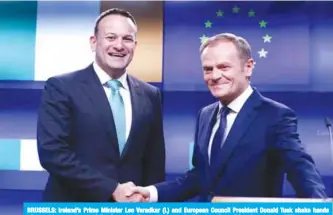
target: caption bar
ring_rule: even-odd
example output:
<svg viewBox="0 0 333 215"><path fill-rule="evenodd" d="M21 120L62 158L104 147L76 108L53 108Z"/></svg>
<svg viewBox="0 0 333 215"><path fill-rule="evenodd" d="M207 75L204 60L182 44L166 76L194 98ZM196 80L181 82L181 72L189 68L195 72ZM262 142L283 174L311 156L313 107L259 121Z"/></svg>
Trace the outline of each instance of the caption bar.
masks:
<svg viewBox="0 0 333 215"><path fill-rule="evenodd" d="M288 202L274 203L259 202L253 203L220 203L67 203L24 203L24 215L51 214L55 215L62 214L86 214L95 215L126 214L136 215L151 214L156 214L175 215L182 214L197 215L226 214L230 215L249 214L263 214L267 215L274 214L281 214L290 215L294 214L307 215L325 215L327 214L332 215L332 202L308 203L299 203L301 202L293 203Z"/></svg>

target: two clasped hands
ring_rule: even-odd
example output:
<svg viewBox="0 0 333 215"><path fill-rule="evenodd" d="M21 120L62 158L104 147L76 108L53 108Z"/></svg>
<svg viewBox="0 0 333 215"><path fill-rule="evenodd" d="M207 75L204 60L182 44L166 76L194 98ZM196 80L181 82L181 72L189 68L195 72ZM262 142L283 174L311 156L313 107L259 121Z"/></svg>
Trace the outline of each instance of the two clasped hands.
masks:
<svg viewBox="0 0 333 215"><path fill-rule="evenodd" d="M117 202L149 202L150 196L149 190L143 187L137 186L132 182L126 182L128 183L119 184L113 194L113 199Z"/></svg>

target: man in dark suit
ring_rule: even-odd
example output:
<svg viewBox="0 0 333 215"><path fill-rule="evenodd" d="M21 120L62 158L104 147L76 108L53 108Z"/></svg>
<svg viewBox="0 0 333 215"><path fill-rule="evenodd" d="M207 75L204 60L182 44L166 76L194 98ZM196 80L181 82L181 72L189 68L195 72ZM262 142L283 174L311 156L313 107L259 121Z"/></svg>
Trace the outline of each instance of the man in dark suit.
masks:
<svg viewBox="0 0 333 215"><path fill-rule="evenodd" d="M137 195L127 198L126 193L130 186L139 185L143 186L165 181L165 147L162 120L161 95L159 89L141 81L126 73L126 68L132 59L136 45L137 25L133 17L129 12L119 9L110 9L99 16L96 22L94 35L90 39L92 49L95 53L95 61L87 68L67 74L51 78L46 82L38 118L37 136L39 157L41 165L50 173L44 193L44 201L102 201L138 201L142 195Z"/></svg>
<svg viewBox="0 0 333 215"><path fill-rule="evenodd" d="M251 87L250 83L254 62L251 56L251 48L246 40L235 35L226 33L215 36L203 43L200 50L204 79L212 95L220 101L200 109L198 116L195 134L195 143L193 157L193 168L182 177L174 181L159 183L153 186L132 188L132 192L141 192L149 201L184 201L199 195L201 201L210 201L213 196L246 197L281 197L283 181L285 172L298 197L321 198L326 198L325 189L320 176L310 155L306 153L302 145L297 132L297 119L294 111L282 104L262 96L256 89Z"/></svg>

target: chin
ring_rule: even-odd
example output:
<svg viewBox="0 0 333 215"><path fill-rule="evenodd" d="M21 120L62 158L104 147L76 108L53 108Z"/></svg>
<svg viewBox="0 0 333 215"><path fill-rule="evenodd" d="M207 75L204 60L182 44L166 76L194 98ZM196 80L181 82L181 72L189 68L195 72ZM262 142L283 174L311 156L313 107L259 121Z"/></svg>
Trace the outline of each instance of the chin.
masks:
<svg viewBox="0 0 333 215"><path fill-rule="evenodd" d="M126 67L127 63L128 62L123 59L121 60L115 60L111 59L111 60L107 62L108 66L111 68L122 68Z"/></svg>
<svg viewBox="0 0 333 215"><path fill-rule="evenodd" d="M220 98L224 96L224 94L222 94L219 92L212 92L212 95L216 98Z"/></svg>
<svg viewBox="0 0 333 215"><path fill-rule="evenodd" d="M219 88L215 89L217 88L213 89L215 88L211 89L211 91L214 96L219 96L217 97L223 96L227 94L228 94L228 90Z"/></svg>
<svg viewBox="0 0 333 215"><path fill-rule="evenodd" d="M118 70L121 70L126 68L126 64L113 64L115 63L107 65L110 67L108 68L110 68Z"/></svg>
<svg viewBox="0 0 333 215"><path fill-rule="evenodd" d="M215 91L216 92L212 92L212 95L216 98L220 100L222 98L224 98L229 95L228 94L227 92Z"/></svg>

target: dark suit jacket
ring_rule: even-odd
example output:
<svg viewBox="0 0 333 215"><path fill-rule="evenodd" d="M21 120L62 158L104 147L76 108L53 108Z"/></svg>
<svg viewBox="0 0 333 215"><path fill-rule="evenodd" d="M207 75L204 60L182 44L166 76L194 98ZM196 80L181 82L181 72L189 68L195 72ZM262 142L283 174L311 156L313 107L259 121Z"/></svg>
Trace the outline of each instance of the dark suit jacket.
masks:
<svg viewBox="0 0 333 215"><path fill-rule="evenodd" d="M281 197L284 175L285 173L296 191L298 197L310 197L317 198L326 197L325 189L320 176L310 155L305 152L297 132L297 119L295 113L289 108L279 103L262 96L255 90L246 102L237 117L220 152L218 163L212 174L209 173L208 152L207 148L212 128L215 122L218 106L217 102L200 110L197 120L193 161L194 168L184 176L174 181L157 184L158 196L158 201L183 201L199 195L201 201L210 201L212 196L264 197Z"/></svg>
<svg viewBox="0 0 333 215"><path fill-rule="evenodd" d="M91 64L85 69L64 75L50 78L46 83L39 112L37 132L38 151L41 165L50 173L44 194L44 201L108 201L116 187L118 183L131 181L138 185L147 185L163 181L165 177L165 146L162 122L161 97L158 89L129 75L128 79L131 96L132 110L132 126L124 152L120 156L117 140L115 126L110 106L102 86Z"/></svg>

